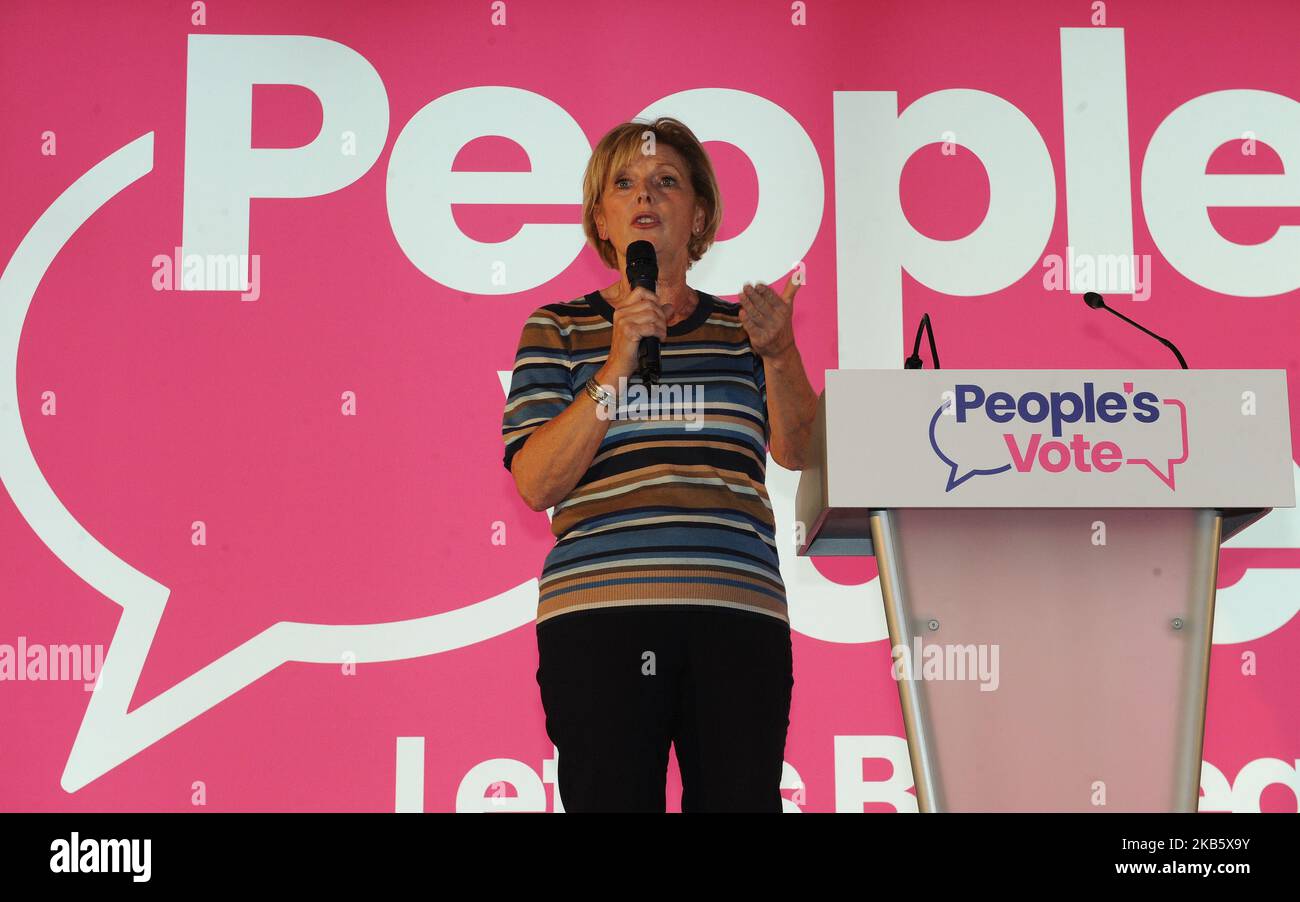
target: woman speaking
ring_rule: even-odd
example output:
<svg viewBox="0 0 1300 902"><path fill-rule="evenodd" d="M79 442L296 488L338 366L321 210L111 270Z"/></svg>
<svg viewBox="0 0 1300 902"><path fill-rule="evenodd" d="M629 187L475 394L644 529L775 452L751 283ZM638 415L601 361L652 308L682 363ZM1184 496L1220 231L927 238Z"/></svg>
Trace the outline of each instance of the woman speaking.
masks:
<svg viewBox="0 0 1300 902"><path fill-rule="evenodd" d="M793 275L780 295L764 284L745 285L734 304L688 286L685 273L713 243L723 210L712 164L693 132L676 119L621 123L602 138L587 164L583 186L585 235L620 279L579 299L545 305L531 312L522 329L503 417L504 460L524 501L537 512L553 507L554 546L543 564L536 628L539 657L537 676L549 736L558 750L558 791L565 811L664 811L668 748L674 745L681 775L683 811L782 811L780 785L793 682L790 628L765 473L768 443L775 461L790 470L804 467L816 402L792 334ZM652 243L658 267L654 290L629 284L626 251L636 241ZM652 337L660 340L660 385L647 387L637 378L639 346Z"/></svg>

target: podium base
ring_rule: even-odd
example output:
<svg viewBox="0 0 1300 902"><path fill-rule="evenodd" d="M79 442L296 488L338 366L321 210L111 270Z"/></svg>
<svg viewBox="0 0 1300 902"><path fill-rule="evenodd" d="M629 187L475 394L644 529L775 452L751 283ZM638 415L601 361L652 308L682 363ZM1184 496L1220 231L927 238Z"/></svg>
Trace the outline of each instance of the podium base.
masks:
<svg viewBox="0 0 1300 902"><path fill-rule="evenodd" d="M873 510L870 517L919 807L923 811L1197 811L1218 556L1223 516L1215 509L911 509Z"/></svg>

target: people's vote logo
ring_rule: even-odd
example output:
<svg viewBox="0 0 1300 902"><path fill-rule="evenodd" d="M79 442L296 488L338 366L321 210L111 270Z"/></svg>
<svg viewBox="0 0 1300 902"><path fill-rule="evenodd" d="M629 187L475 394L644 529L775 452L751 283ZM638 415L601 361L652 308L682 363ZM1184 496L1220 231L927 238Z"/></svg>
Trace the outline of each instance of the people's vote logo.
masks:
<svg viewBox="0 0 1300 902"><path fill-rule="evenodd" d="M1122 391L1106 390L1087 380L1078 391L1024 392L1018 395L966 383L956 384L930 418L929 437L933 451L949 467L946 489L949 493L974 476L1011 476L1039 472L1058 474L1067 472L1109 474L1131 466L1145 467L1172 491L1175 487L1175 467L1189 459L1186 405L1176 398L1161 398L1152 391L1134 391L1134 382L1122 382ZM985 440L969 441L972 423L995 424L978 432Z"/></svg>

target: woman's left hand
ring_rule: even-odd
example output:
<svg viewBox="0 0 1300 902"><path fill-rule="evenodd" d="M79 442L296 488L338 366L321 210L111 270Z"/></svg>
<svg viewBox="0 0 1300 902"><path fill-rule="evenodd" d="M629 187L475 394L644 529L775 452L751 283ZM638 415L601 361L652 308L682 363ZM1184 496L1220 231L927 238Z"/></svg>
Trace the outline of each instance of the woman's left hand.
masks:
<svg viewBox="0 0 1300 902"><path fill-rule="evenodd" d="M763 358L778 357L795 345L792 323L793 300L800 286L795 280L795 273L791 273L779 295L764 283L746 284L738 296L741 305L740 320L749 336L752 349Z"/></svg>

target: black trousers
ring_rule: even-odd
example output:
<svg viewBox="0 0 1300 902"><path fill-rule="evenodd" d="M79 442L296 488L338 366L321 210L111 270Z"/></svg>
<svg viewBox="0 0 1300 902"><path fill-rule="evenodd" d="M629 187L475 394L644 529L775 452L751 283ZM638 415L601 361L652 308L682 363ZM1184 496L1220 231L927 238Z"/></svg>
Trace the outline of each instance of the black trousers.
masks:
<svg viewBox="0 0 1300 902"><path fill-rule="evenodd" d="M716 607L626 606L565 613L536 625L539 655L537 677L546 718L546 731L558 750L557 783L563 807L567 812L664 812L669 745L674 744L681 774L683 812L733 811L781 812L780 786L793 683L791 635L788 624L763 614Z"/></svg>

